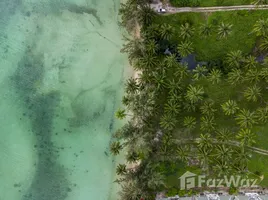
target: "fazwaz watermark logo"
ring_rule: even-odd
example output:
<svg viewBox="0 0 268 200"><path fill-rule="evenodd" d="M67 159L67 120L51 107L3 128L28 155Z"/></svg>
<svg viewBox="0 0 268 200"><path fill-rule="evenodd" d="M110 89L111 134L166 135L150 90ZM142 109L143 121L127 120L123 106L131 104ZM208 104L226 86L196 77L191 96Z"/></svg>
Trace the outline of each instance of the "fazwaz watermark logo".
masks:
<svg viewBox="0 0 268 200"><path fill-rule="evenodd" d="M213 188L218 187L218 188L225 187L245 187L250 188L250 187L254 188L259 186L256 185L259 180L259 182L263 179L245 179L238 175L236 176L230 175L232 176L227 176L225 175L221 178L208 178L204 175L198 175L191 172L187 171L180 178L179 176L180 182L180 188L181 190L185 190L198 187L200 188L203 187L209 187Z"/></svg>

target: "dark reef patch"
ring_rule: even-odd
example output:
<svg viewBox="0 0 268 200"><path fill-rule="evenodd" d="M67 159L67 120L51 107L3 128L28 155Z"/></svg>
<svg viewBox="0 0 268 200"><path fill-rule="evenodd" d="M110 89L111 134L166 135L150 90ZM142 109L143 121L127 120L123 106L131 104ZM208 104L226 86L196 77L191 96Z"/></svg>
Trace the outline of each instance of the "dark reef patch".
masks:
<svg viewBox="0 0 268 200"><path fill-rule="evenodd" d="M71 185L66 178L66 174L68 171L62 166L57 163L57 159L59 155L60 148L55 146L51 140L51 136L53 132L53 119L55 116L55 109L58 105L60 94L57 92L52 92L48 94L38 94L38 83L43 77L44 73L43 56L37 56L28 51L23 59L18 64L17 70L12 78L12 81L19 96L25 103L26 109L22 116L30 118L32 125L32 132L36 134L36 143L34 146L38 156L38 162L35 164L36 172L30 188L23 196L23 200L63 200L67 197L69 189Z"/></svg>
<svg viewBox="0 0 268 200"><path fill-rule="evenodd" d="M103 23L100 18L97 14L97 10L96 9L88 8L83 6L79 6L74 4L71 4L67 6L69 11L72 12L80 14L86 13L90 15L93 15L100 25L103 25Z"/></svg>

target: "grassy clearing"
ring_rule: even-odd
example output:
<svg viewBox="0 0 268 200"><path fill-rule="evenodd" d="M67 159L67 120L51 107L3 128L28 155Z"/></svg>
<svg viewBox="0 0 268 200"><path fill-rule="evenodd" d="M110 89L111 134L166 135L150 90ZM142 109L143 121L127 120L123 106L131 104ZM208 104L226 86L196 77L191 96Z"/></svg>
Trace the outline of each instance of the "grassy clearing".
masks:
<svg viewBox="0 0 268 200"><path fill-rule="evenodd" d="M200 0L199 2L199 6L209 7L214 6L226 6L243 5L247 5L251 4L252 0ZM182 0L170 0L171 5L174 6L179 6L182 4L178 3ZM189 2L191 2L190 0Z"/></svg>
<svg viewBox="0 0 268 200"><path fill-rule="evenodd" d="M263 174L264 178L260 183L260 185L264 187L268 187L268 167L267 169L268 163L268 156L256 154L254 153L253 152L252 157L249 163L249 170L254 173L259 172L262 176Z"/></svg>
<svg viewBox="0 0 268 200"><path fill-rule="evenodd" d="M268 18L268 11L259 11L255 10L253 11L232 11L226 12L204 13L182 13L170 15L162 16L158 18L158 23L167 23L171 25L175 28L175 33L179 33L172 38L172 42L176 44L182 40L178 37L180 30L180 25L187 22L191 24L195 29L195 33L190 40L193 43L195 51L197 55L196 59L200 61L201 60L203 61L224 60L225 55L229 52L233 50L240 50L246 55L252 52L253 49L257 40L257 36L252 32L253 27L257 20L261 18ZM220 39L216 33L218 24L222 23L220 22L228 23L233 25L231 34L225 39ZM210 37L204 38L199 32L200 24L207 22L213 24L214 31Z"/></svg>

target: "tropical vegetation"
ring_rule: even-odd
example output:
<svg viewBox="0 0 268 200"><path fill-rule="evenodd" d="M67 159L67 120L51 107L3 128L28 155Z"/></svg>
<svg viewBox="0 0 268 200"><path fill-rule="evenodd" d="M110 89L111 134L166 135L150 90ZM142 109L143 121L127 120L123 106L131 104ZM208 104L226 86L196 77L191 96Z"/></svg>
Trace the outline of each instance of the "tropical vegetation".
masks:
<svg viewBox="0 0 268 200"><path fill-rule="evenodd" d="M127 54L134 69L140 72L139 77L128 79L125 83L125 93L122 99L122 105L114 115L119 119L123 119L128 115L126 124L115 133L110 149L114 156L124 151L126 163L120 163L115 170L118 175L116 182L122 185L121 196L122 200L147 199L154 199L156 192L165 191L169 194L192 194L198 191L178 191L173 188L178 188L178 177L187 170L197 173L205 174L209 177L216 177L234 174L249 177L259 178L268 174L266 166L268 162L267 142L268 128L268 95L267 91L268 75L268 60L257 58L267 54L267 50L264 46L268 34L264 26L262 11L256 11L252 14L255 24L252 19L243 30L245 37L238 38L243 34L236 35L240 17L235 21L219 20L215 22L208 20L197 27L195 23L200 15L195 13L176 15L172 21L170 16L158 16L149 10L145 0L128 0L121 8L122 23L131 33L137 24L141 25L140 37L127 38L122 52ZM248 41L243 41L234 48L226 47L218 52L220 48L208 49L219 43L229 43L231 36L236 39L247 38L255 43L254 50L249 49ZM201 62L192 65L185 59L194 54ZM206 40L207 44L201 47L206 50L200 51L200 40ZM260 184L268 187L268 180L263 180ZM256 165L260 160L264 164ZM260 136L265 138L262 143ZM225 14L215 14L220 17ZM229 191L236 191L233 187ZM135 10L129 12L130 8Z"/></svg>

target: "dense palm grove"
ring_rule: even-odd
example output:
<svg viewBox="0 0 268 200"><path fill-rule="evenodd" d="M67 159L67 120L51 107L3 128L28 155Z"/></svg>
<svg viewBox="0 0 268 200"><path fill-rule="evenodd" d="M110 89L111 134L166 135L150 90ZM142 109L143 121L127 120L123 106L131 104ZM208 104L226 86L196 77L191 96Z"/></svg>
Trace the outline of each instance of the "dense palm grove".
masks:
<svg viewBox="0 0 268 200"><path fill-rule="evenodd" d="M194 52L190 38L194 31L198 31L206 37L210 35L212 31L216 31L220 39L227 39L232 30L232 25L221 23L215 30L208 24L200 25L200 30L194 30L188 23L182 24L179 33L174 31L173 27L167 24L159 24L155 23L157 16L148 6L144 0L129 0L121 6L122 24L131 34L139 23L142 26L140 36L128 40L122 51L127 53L133 68L142 74L137 78L131 78L126 82L125 94L122 100L123 107L117 111L116 116L120 119L127 118L128 122L119 130L115 134L115 140L111 145L111 152L116 156L123 148L126 153L126 160L130 163L141 162L133 169L128 169L125 164L118 164L116 171L120 178L116 179L122 186L121 196L122 200L149 199L154 199L156 192L163 191L168 191L172 188L166 180L167 175L171 169L182 163L186 166L196 165L202 174L213 176L232 174L251 175L260 175L259 172L251 172L248 168L253 145L259 140L255 131L255 127L262 126L268 122L267 88L268 76L268 64L265 60L259 63L253 55L243 55L241 51L234 50L227 54L221 66L208 67L200 65L190 71L187 64L180 62L182 58ZM260 43L258 47L260 54L268 50L268 19L260 19L252 29L254 34L258 34ZM174 50L169 54L164 54L167 45L170 46L169 40L175 33L181 38L181 42L175 47L169 47Z"/></svg>

